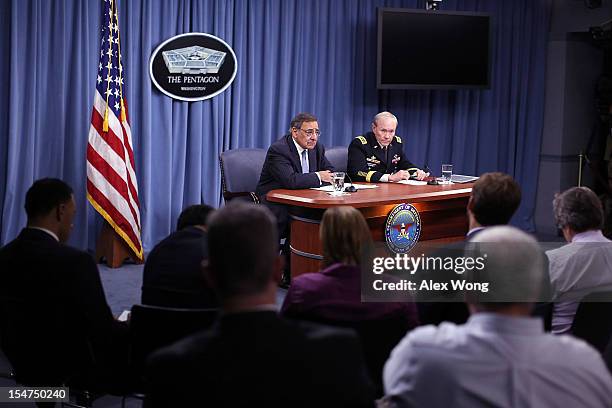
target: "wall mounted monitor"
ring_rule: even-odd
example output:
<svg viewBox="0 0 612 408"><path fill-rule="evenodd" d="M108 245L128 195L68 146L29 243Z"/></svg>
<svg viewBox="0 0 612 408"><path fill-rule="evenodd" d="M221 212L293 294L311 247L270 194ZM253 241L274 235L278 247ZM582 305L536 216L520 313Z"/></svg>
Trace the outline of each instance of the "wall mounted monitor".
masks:
<svg viewBox="0 0 612 408"><path fill-rule="evenodd" d="M391 8L378 8L377 89L437 89L488 88L490 84L491 39L491 23L490 15L482 13L454 12Z"/></svg>

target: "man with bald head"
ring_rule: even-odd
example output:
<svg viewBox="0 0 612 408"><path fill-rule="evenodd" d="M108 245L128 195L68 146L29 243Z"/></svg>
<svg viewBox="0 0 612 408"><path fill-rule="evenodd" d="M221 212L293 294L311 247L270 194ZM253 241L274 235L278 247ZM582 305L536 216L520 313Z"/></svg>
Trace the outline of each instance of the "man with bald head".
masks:
<svg viewBox="0 0 612 408"><path fill-rule="evenodd" d="M349 146L347 170L351 178L355 181L378 182L397 182L412 177L421 180L430 175L417 167L406 158L401 137L395 134L398 123L397 119L391 112L381 112L374 117L371 126L372 131L356 137Z"/></svg>

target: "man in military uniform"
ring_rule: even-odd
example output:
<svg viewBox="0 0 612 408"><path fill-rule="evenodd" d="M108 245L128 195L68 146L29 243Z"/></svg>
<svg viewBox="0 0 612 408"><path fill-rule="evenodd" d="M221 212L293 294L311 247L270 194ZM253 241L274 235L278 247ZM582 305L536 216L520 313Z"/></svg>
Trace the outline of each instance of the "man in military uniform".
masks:
<svg viewBox="0 0 612 408"><path fill-rule="evenodd" d="M406 158L403 148L402 139L394 134L398 123L397 119L391 112L381 112L374 117L372 124L372 131L357 137L350 143L348 150L348 172L352 180L356 181L377 182L395 182L415 176L417 180L421 180L430 175L417 167Z"/></svg>

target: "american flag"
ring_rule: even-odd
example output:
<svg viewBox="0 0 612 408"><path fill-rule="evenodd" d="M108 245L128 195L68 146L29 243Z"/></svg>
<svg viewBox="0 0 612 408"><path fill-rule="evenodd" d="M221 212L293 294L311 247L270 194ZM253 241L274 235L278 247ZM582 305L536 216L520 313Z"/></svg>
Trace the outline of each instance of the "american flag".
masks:
<svg viewBox="0 0 612 408"><path fill-rule="evenodd" d="M141 229L137 182L136 178L130 126L128 119L127 104L123 91L125 74L121 58L117 0L105 0L103 6L103 17L100 54L91 122L88 139L87 156L87 197L92 206L106 219L116 232L127 244L138 258L142 260L143 252L140 234Z"/></svg>

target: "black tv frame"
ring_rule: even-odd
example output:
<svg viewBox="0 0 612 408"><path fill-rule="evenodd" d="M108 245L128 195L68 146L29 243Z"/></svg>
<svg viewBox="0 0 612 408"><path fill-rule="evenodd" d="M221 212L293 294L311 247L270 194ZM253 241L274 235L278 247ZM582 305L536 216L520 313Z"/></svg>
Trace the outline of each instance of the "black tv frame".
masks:
<svg viewBox="0 0 612 408"><path fill-rule="evenodd" d="M489 89L491 85L492 44L492 30L491 17L490 13L476 12L445 11L399 8L378 7L377 24L377 89L384 90L418 89L423 90L429 89L434 90L471 89ZM488 45L488 54L487 79L486 84L480 85L426 84L381 84L382 64L382 33L383 27L382 20L384 12L394 12L396 13L405 12L413 14L436 14L487 17L489 22Z"/></svg>

